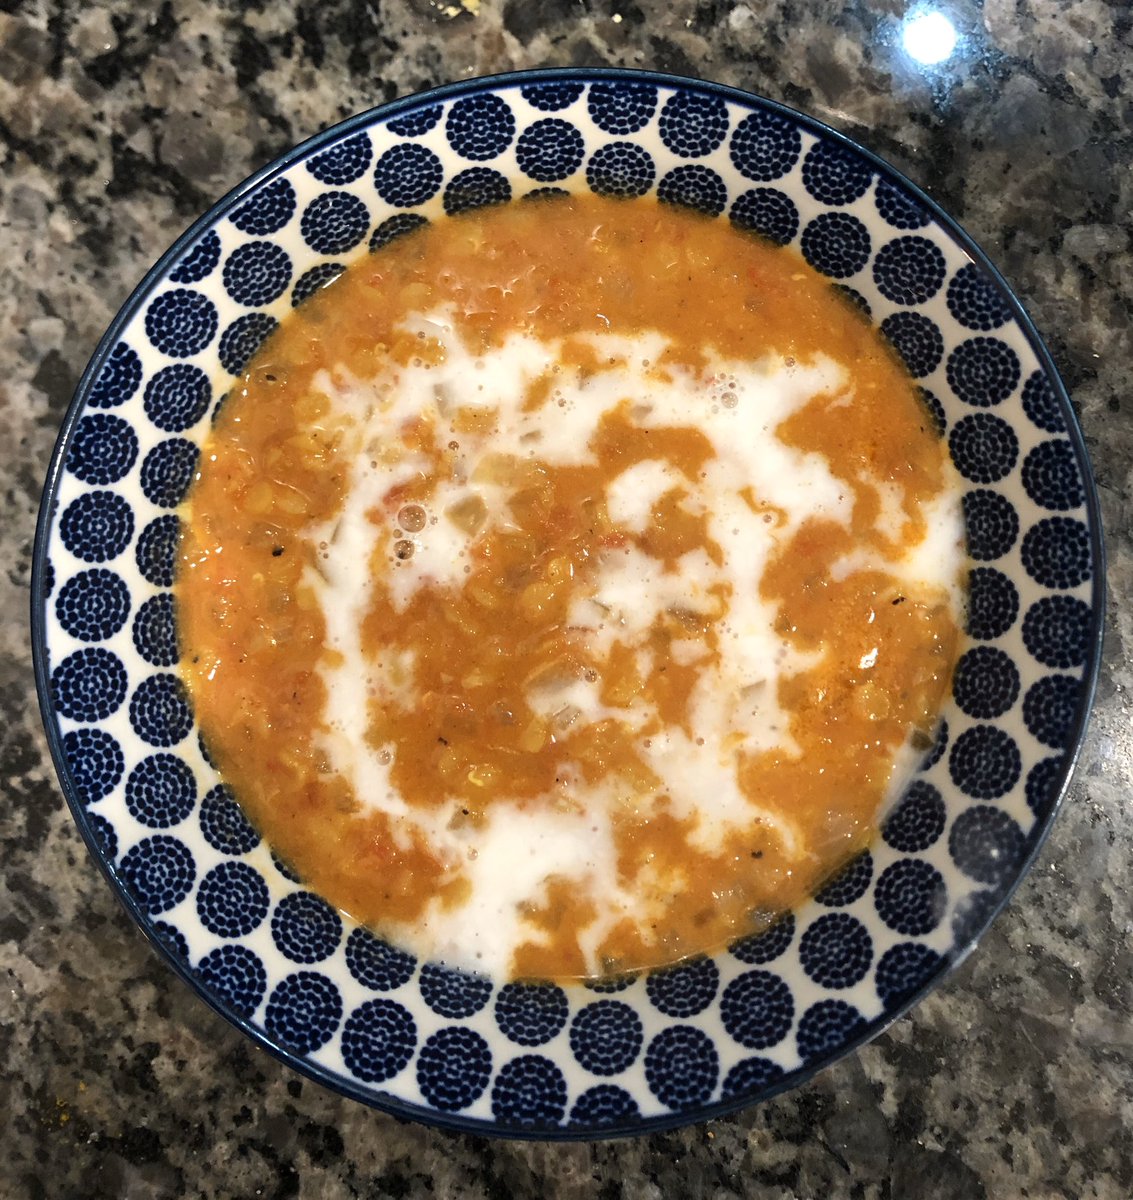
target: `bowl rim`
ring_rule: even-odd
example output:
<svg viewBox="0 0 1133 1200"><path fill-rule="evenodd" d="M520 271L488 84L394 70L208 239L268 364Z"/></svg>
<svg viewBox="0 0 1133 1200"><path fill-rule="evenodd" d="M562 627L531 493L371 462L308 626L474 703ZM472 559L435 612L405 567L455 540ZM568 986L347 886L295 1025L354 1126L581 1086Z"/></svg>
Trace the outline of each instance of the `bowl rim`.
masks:
<svg viewBox="0 0 1133 1200"><path fill-rule="evenodd" d="M1061 809L1082 752L1100 670L1107 587L1104 534L1097 486L1075 410L1051 355L1017 294L975 240L917 184L858 140L790 106L741 88L671 73L620 67L547 67L495 73L432 87L381 103L331 125L284 152L231 188L185 229L132 289L97 345L76 386L52 453L37 514L30 585L31 647L40 714L56 776L85 846L138 931L179 979L216 1014L281 1063L323 1087L392 1116L452 1132L523 1141L586 1141L643 1136L723 1117L793 1089L874 1039L902 1018L964 962L1011 899L1031 869ZM864 158L878 175L890 180L916 199L929 216L989 277L1035 355L1059 407L1082 481L1093 569L1085 665L1080 692L1060 770L1057 794L1047 816L1032 827L1011 879L991 906L921 984L894 1008L864 1023L855 1035L830 1052L807 1061L765 1087L757 1100L738 1098L715 1101L692 1110L637 1118L631 1127L504 1128L487 1119L451 1115L372 1090L276 1044L250 1020L222 1006L207 991L189 965L152 931L149 918L110 868L68 769L52 701L47 651L45 578L49 537L57 505L60 476L91 388L126 324L136 315L148 294L198 236L231 211L248 192L306 158L323 145L410 109L468 94L556 81L588 84L609 81L646 83L669 88L690 87L748 108L771 112Z"/></svg>

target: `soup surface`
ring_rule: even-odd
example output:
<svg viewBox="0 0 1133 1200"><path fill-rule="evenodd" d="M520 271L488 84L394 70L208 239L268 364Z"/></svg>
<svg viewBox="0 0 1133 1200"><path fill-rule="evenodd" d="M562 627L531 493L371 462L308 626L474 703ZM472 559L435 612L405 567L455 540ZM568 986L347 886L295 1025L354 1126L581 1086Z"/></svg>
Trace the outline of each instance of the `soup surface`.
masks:
<svg viewBox="0 0 1133 1200"><path fill-rule="evenodd" d="M718 947L802 900L871 837L884 804L924 746L949 679L957 642L961 529L957 487L928 413L894 355L849 304L793 252L763 244L725 224L653 202L571 197L466 213L413 232L355 265L282 322L225 403L207 443L190 501L176 594L186 676L211 755L255 824L313 888L364 923L426 955L504 976L565 979L653 966Z"/></svg>

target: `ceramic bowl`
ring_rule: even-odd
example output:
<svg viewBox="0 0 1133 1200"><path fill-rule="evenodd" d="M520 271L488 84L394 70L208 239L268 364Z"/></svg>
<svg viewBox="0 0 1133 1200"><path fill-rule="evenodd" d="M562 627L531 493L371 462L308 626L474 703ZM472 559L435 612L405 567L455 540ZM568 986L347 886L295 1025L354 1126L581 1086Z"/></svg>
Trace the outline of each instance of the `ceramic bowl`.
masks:
<svg viewBox="0 0 1133 1200"><path fill-rule="evenodd" d="M565 69L470 81L390 103L319 134L236 188L179 239L141 282L98 346L63 425L44 495L35 553L33 639L42 712L60 781L82 836L129 913L178 975L256 1043L327 1087L395 1114L465 1131L554 1138L636 1134L717 1116L795 1085L877 1034L966 956L1026 871L1052 822L1081 742L1099 657L1102 581L1099 517L1089 466L1068 397L1034 328L1005 282L961 229L894 169L830 129L771 102L712 84L637 72ZM548 190L659 197L796 248L866 311L909 365L963 479L970 588L965 640L936 741L868 852L771 931L670 969L590 987L505 983L424 961L354 925L305 888L251 828L209 761L180 678L172 593L180 509L214 408L278 320L352 262L427 220Z"/></svg>

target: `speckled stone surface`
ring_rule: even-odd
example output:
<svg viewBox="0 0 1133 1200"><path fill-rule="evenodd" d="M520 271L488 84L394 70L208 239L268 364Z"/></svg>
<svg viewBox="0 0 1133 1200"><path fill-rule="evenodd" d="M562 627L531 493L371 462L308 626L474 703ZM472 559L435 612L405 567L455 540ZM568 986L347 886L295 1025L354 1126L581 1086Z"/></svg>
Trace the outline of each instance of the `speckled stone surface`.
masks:
<svg viewBox="0 0 1133 1200"><path fill-rule="evenodd" d="M919 68L901 49L906 0L359 0L152 3L0 0L0 563L0 1064L0 1197L632 1197L1091 1198L1129 1200L1133 1181L1133 219L1133 10L1119 0L941 0L962 39L941 67ZM976 953L946 984L879 1040L794 1093L724 1121L630 1142L557 1145L493 1142L402 1124L318 1089L254 1049L167 972L129 923L83 848L56 786L35 704L26 618L34 514L55 433L79 374L103 329L150 263L207 204L286 147L355 110L441 81L519 67L566 64L634 65L710 77L784 100L854 135L906 171L967 226L1016 287L1046 338L1077 402L1095 466L1109 538L1109 627L1096 713L1070 797L1037 866Z"/></svg>

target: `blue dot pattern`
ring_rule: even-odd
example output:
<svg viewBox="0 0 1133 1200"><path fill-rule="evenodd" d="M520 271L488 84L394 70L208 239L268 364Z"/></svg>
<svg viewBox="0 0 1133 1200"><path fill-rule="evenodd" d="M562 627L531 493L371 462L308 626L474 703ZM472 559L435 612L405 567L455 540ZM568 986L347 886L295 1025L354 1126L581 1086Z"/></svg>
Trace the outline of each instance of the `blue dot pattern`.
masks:
<svg viewBox="0 0 1133 1200"><path fill-rule="evenodd" d="M962 325L969 329L986 332L999 328L1011 318L1011 311L1005 299L991 279L976 264L967 264L958 270L949 284L947 291L947 305L952 316Z"/></svg>
<svg viewBox="0 0 1133 1200"><path fill-rule="evenodd" d="M990 640L1001 637L1014 626L1019 610L1019 597L1017 588L1008 576L994 568L978 567L969 572L966 620L966 629L971 637L981 640Z"/></svg>
<svg viewBox="0 0 1133 1200"><path fill-rule="evenodd" d="M187 963L189 959L188 943L178 929L166 922L158 920L151 923L151 932L164 947L176 958Z"/></svg>
<svg viewBox="0 0 1133 1200"><path fill-rule="evenodd" d="M777 1045L787 1036L793 1022L795 1009L792 990L780 976L762 969L754 969L738 976L727 985L722 996L720 1010L725 1029L736 1042L748 1049L764 1049Z"/></svg>
<svg viewBox="0 0 1133 1200"><path fill-rule="evenodd" d="M631 1094L622 1088L611 1084L599 1084L582 1092L575 1101L570 1113L570 1123L575 1126L598 1129L630 1122L640 1115L638 1104Z"/></svg>
<svg viewBox="0 0 1133 1200"><path fill-rule="evenodd" d="M1066 439L1057 439L1043 442L1031 449L1025 458L1022 470L1022 480L1027 494L1037 505L1048 510L1065 512L1076 508L1084 502L1084 487L1071 443Z"/></svg>
<svg viewBox="0 0 1133 1200"><path fill-rule="evenodd" d="M332 262L319 264L303 274L296 282L292 290L291 301L293 307L297 307L316 293L333 282L341 275L345 268L343 264Z"/></svg>
<svg viewBox="0 0 1133 1200"><path fill-rule="evenodd" d="M488 94L468 97L454 103L446 118L445 129L448 142L459 155L474 161L485 161L499 156L509 147L515 135L516 123L510 107L500 96Z"/></svg>
<svg viewBox="0 0 1133 1200"><path fill-rule="evenodd" d="M514 982L504 986L497 995L494 1010L497 1025L507 1038L517 1044L530 1047L542 1045L557 1035L565 1025L568 1017L568 1003L566 995L560 987L550 984L533 984Z"/></svg>
<svg viewBox="0 0 1133 1200"><path fill-rule="evenodd" d="M1065 430L1065 420L1061 407L1048 378L1041 370L1036 370L1028 378L1023 387L1022 400L1024 411L1034 425L1048 433L1059 433Z"/></svg>
<svg viewBox="0 0 1133 1200"><path fill-rule="evenodd" d="M581 134L573 124L557 118L546 118L535 122L522 132L516 147L517 162L523 173L540 182L552 182L568 178L577 171L584 157L584 141Z"/></svg>
<svg viewBox="0 0 1133 1200"><path fill-rule="evenodd" d="M570 82L556 82L525 85L521 89L522 97L533 107L544 112L556 112L564 110L577 101L584 91L584 85Z"/></svg>
<svg viewBox="0 0 1133 1200"><path fill-rule="evenodd" d="M145 315L145 329L147 337L155 349L171 358L188 358L204 350L213 339L217 331L218 319L216 308L207 297L190 289L179 288L166 291L150 302Z"/></svg>
<svg viewBox="0 0 1133 1200"><path fill-rule="evenodd" d="M891 1010L905 1001L944 965L942 957L929 947L917 942L902 942L890 947L879 960L875 974L875 984L880 999L886 1010Z"/></svg>
<svg viewBox="0 0 1133 1200"><path fill-rule="evenodd" d="M941 718L938 723L933 735L933 744L925 756L919 768L922 772L928 770L940 760L948 746L949 740L949 727L946 719Z"/></svg>
<svg viewBox="0 0 1133 1200"><path fill-rule="evenodd" d="M1089 535L1084 523L1075 519L1063 517L1051 517L1039 521L1029 529L1024 537L1021 550L1023 564L1027 574L1036 582L1049 589L1066 590L1079 586L1091 577L1092 569Z"/></svg>
<svg viewBox="0 0 1133 1200"><path fill-rule="evenodd" d="M212 395L209 379L204 371L192 364L176 363L157 371L147 384L144 393L144 407L147 416L158 429L171 433L181 432L195 425L207 412Z"/></svg>
<svg viewBox="0 0 1133 1200"><path fill-rule="evenodd" d="M450 215L484 206L505 203L511 199L511 187L506 176L493 168L473 167L460 172L451 179L445 189L443 200L445 212Z"/></svg>
<svg viewBox="0 0 1133 1200"><path fill-rule="evenodd" d="M64 658L52 673L51 682L53 706L60 715L76 722L95 722L104 720L118 710L124 700L127 688L127 673L120 659L110 651L101 647L89 647L78 650Z"/></svg>
<svg viewBox="0 0 1133 1200"><path fill-rule="evenodd" d="M803 256L810 265L823 274L836 279L848 278L858 273L868 262L871 250L870 235L864 223L851 214L835 212L821 214L808 223L803 231L801 245Z"/></svg>
<svg viewBox="0 0 1133 1200"><path fill-rule="evenodd" d="M814 900L827 907L844 907L854 903L865 893L872 879L874 866L872 856L866 850L854 858L820 889Z"/></svg>
<svg viewBox="0 0 1133 1200"><path fill-rule="evenodd" d="M196 901L197 914L203 926L210 932L220 937L233 938L247 936L260 926L267 914L270 903L268 887L261 874L249 864L237 861L225 861L212 868L203 878L197 892Z"/></svg>
<svg viewBox="0 0 1133 1200"><path fill-rule="evenodd" d="M634 972L621 975L613 975L600 978L584 980L583 986L593 992L600 994L614 994L622 992L631 987L638 977Z"/></svg>
<svg viewBox="0 0 1133 1200"><path fill-rule="evenodd" d="M116 407L122 404L132 396L140 385L143 373L141 361L137 353L124 342L118 342L110 352L89 393L87 403L90 408L100 409Z"/></svg>
<svg viewBox="0 0 1133 1200"><path fill-rule="evenodd" d="M374 173L374 184L380 198L394 207L407 208L422 204L435 196L440 189L445 172L438 156L426 147L413 143L400 143L383 152L376 165Z"/></svg>
<svg viewBox="0 0 1133 1200"><path fill-rule="evenodd" d="M800 223L798 211L792 200L785 193L773 188L756 188L743 193L735 200L729 214L731 221L737 226L757 234L778 245L790 244L797 235Z"/></svg>
<svg viewBox="0 0 1133 1200"><path fill-rule="evenodd" d="M881 177L875 189L874 202L879 215L892 227L903 230L913 230L922 228L930 221L927 212L914 200L895 184Z"/></svg>
<svg viewBox="0 0 1133 1200"><path fill-rule="evenodd" d="M521 1128L545 1128L559 1124L565 1115L568 1093L565 1079L560 1069L550 1059L540 1055L528 1054L512 1059L501 1068L493 1085L491 1100L493 1115L504 1124Z"/></svg>
<svg viewBox="0 0 1133 1200"><path fill-rule="evenodd" d="M873 176L871 169L853 152L834 141L817 141L808 151L804 159L802 171L803 184L809 194L821 203L840 206L849 205L868 192Z"/></svg>
<svg viewBox="0 0 1133 1200"><path fill-rule="evenodd" d="M262 962L255 952L240 944L228 944L217 948L204 956L197 967L197 975L206 988L241 1017L250 1018L260 1005L267 988L267 975Z"/></svg>
<svg viewBox="0 0 1133 1200"><path fill-rule="evenodd" d="M865 1022L859 1011L847 1002L835 999L830 999L818 1002L807 1009L799 1020L796 1037L799 1053L804 1060L813 1061L835 1052L865 1029Z"/></svg>
<svg viewBox="0 0 1133 1200"><path fill-rule="evenodd" d="M466 1018L481 1010L488 1003L492 990L491 981L485 977L432 963L423 966L419 981L421 995L428 1007L441 1016L448 1018Z"/></svg>
<svg viewBox="0 0 1133 1200"><path fill-rule="evenodd" d="M203 759L207 765L215 769L216 763L214 758L202 733L199 730L197 740L199 750Z"/></svg>
<svg viewBox="0 0 1133 1200"><path fill-rule="evenodd" d="M909 306L924 303L935 295L943 283L946 271L944 256L934 242L918 234L895 238L881 247L874 260L872 271L874 280L883 296L895 303Z"/></svg>
<svg viewBox="0 0 1133 1200"><path fill-rule="evenodd" d="M428 1038L418 1054L416 1069L418 1085L426 1101L435 1108L448 1112L458 1111L475 1102L487 1088L491 1073L492 1057L487 1041L478 1033L463 1026L450 1026L437 1031Z"/></svg>
<svg viewBox="0 0 1133 1200"><path fill-rule="evenodd" d="M400 213L386 219L375 230L370 241L369 248L371 252L377 251L397 238L405 235L428 224L428 220L419 214L409 213Z"/></svg>
<svg viewBox="0 0 1133 1200"><path fill-rule="evenodd" d="M87 820L91 831L97 845L107 860L112 862L118 857L118 841L113 824L99 813L88 813Z"/></svg>
<svg viewBox="0 0 1133 1200"><path fill-rule="evenodd" d="M311 892L299 891L284 897L278 904L272 917L271 930L273 941L282 954L295 963L310 964L322 961L335 952L342 936L342 922L337 912L325 900Z"/></svg>
<svg viewBox="0 0 1133 1200"><path fill-rule="evenodd" d="M628 198L645 195L653 185L656 171L652 156L642 147L630 142L614 142L601 147L591 158L587 166L586 174L588 186L598 195Z"/></svg>
<svg viewBox="0 0 1133 1200"><path fill-rule="evenodd" d="M796 924L794 914L786 913L781 916L764 932L748 936L733 943L730 948L731 954L742 962L752 965L774 961L785 952L793 940Z"/></svg>
<svg viewBox="0 0 1133 1200"><path fill-rule="evenodd" d="M148 677L139 684L130 700L129 713L131 725L137 735L150 745L163 748L177 745L188 735L192 727L193 718L184 684L178 676L167 673L159 673Z"/></svg>
<svg viewBox="0 0 1133 1200"><path fill-rule="evenodd" d="M172 594L161 593L151 597L143 603L135 616L132 627L132 636L135 648L144 660L154 666L168 667L176 665L179 660L177 633Z"/></svg>
<svg viewBox="0 0 1133 1200"><path fill-rule="evenodd" d="M716 172L700 164L688 164L676 168L666 174L659 182L657 196L661 202L687 207L710 216L718 216L723 212L727 201L727 187Z"/></svg>
<svg viewBox="0 0 1133 1200"><path fill-rule="evenodd" d="M1031 686L1024 697L1023 711L1024 721L1028 729L1036 739L1044 745L1056 749L1066 743L1076 714L1080 693L1079 679L1071 676L1059 674L1044 677Z"/></svg>
<svg viewBox="0 0 1133 1200"><path fill-rule="evenodd" d="M222 275L225 290L232 300L247 307L260 307L268 304L282 295L291 281L292 265L290 256L281 246L269 241L252 241L238 246L225 260Z"/></svg>
<svg viewBox="0 0 1133 1200"><path fill-rule="evenodd" d="M988 336L978 336L964 341L949 353L946 370L948 381L955 393L965 402L975 407L985 408L999 405L1010 396L1018 384L1021 372L1019 360L1014 350L1000 339Z"/></svg>
<svg viewBox="0 0 1133 1200"><path fill-rule="evenodd" d="M949 852L957 867L972 879L984 884L999 884L1012 873L1023 850L1024 838L1021 829L1011 817L999 809L984 805L978 805L966 810L956 818L949 835Z"/></svg>
<svg viewBox="0 0 1133 1200"><path fill-rule="evenodd" d="M722 1085L722 1097L726 1099L735 1099L746 1096L754 1096L768 1086L779 1080L784 1074L783 1068L772 1060L759 1056L754 1056L742 1060L734 1065L729 1071Z"/></svg>
<svg viewBox="0 0 1133 1200"><path fill-rule="evenodd" d="M221 250L220 240L215 230L208 230L183 257L176 268L170 274L170 278L174 283L187 284L196 283L210 275L218 264Z"/></svg>
<svg viewBox="0 0 1133 1200"><path fill-rule="evenodd" d="M155 915L166 912L177 906L190 892L196 876L195 862L191 851L179 840L169 835L159 834L142 839L124 855L119 867L119 874L124 886L144 913Z"/></svg>
<svg viewBox="0 0 1133 1200"><path fill-rule="evenodd" d="M180 519L174 515L162 515L147 525L139 536L135 552L135 559L140 573L147 582L157 587L171 587L173 583L177 548L180 536Z"/></svg>
<svg viewBox="0 0 1133 1200"><path fill-rule="evenodd" d="M160 442L147 453L142 465L140 479L143 492L148 500L156 506L164 508L175 508L182 502L195 474L200 451L194 443L184 438L176 437Z"/></svg>
<svg viewBox="0 0 1133 1200"><path fill-rule="evenodd" d="M642 1022L633 1008L622 1001L603 999L584 1006L577 1011L571 1023L569 1038L571 1051L579 1065L593 1074L601 1076L616 1075L629 1068L640 1054L644 1038Z"/></svg>
<svg viewBox="0 0 1133 1200"><path fill-rule="evenodd" d="M226 784L217 784L207 792L201 801L198 818L202 833L209 845L224 854L238 856L248 853L259 843L260 837L235 800Z"/></svg>
<svg viewBox="0 0 1133 1200"><path fill-rule="evenodd" d="M714 999L719 986L719 970L712 958L702 957L683 962L676 966L651 973L646 980L647 995L654 1006L668 1017L685 1018L702 1012Z"/></svg>
<svg viewBox="0 0 1133 1200"><path fill-rule="evenodd" d="M867 318L871 317L872 311L871 306L862 294L848 285L842 284L834 284L834 292L850 303L856 310Z"/></svg>
<svg viewBox="0 0 1133 1200"><path fill-rule="evenodd" d="M1064 670L1081 665L1086 659L1089 641L1090 609L1085 602L1071 596L1053 595L1041 599L1029 608L1023 622L1022 632L1024 643L1033 657L1045 666Z"/></svg>
<svg viewBox="0 0 1133 1200"><path fill-rule="evenodd" d="M319 972L301 971L287 977L273 989L265 1012L264 1027L269 1036L300 1054L307 1054L326 1044L337 1030L342 1018L343 1006L340 992L332 980Z"/></svg>
<svg viewBox="0 0 1133 1200"><path fill-rule="evenodd" d="M652 85L633 83L596 83L590 87L587 99L588 111L596 126L604 132L618 136L624 136L638 131L648 124L656 110L657 96L656 90Z"/></svg>
<svg viewBox="0 0 1133 1200"><path fill-rule="evenodd" d="M114 636L127 621L131 605L129 588L120 576L105 568L95 568L77 572L63 585L56 599L56 616L63 629L75 639L88 643L104 641Z"/></svg>
<svg viewBox="0 0 1133 1200"><path fill-rule="evenodd" d="M944 350L944 341L940 330L932 319L919 312L910 312L892 313L881 322L880 329L896 350L904 362L910 374L915 378L921 378L932 373L940 363Z"/></svg>
<svg viewBox="0 0 1133 1200"><path fill-rule="evenodd" d="M100 563L112 560L125 550L133 536L134 524L133 510L128 501L112 492L99 490L85 493L69 503L60 520L60 537L68 551L85 563Z"/></svg>
<svg viewBox="0 0 1133 1200"><path fill-rule="evenodd" d="M662 141L670 151L682 158L698 158L709 154L723 143L728 131L729 119L726 103L721 98L693 92L677 92L664 103L659 120L659 131Z"/></svg>
<svg viewBox="0 0 1133 1200"><path fill-rule="evenodd" d="M932 425L938 436L943 436L947 427L946 415L942 404L934 394L924 387L919 387L917 391L919 398L928 411ZM865 310L868 316L868 305Z"/></svg>
<svg viewBox="0 0 1133 1200"><path fill-rule="evenodd" d="M806 974L821 986L834 989L850 987L864 977L872 963L873 953L872 939L861 921L847 913L838 912L821 916L807 928L800 939L799 950L800 961Z"/></svg>
<svg viewBox="0 0 1133 1200"><path fill-rule="evenodd" d="M569 190L558 186L549 185L531 189L521 197L525 201L535 201L566 197L571 194Z"/></svg>
<svg viewBox="0 0 1133 1200"><path fill-rule="evenodd" d="M318 253L330 255L344 254L365 239L370 227L370 214L365 202L351 193L342 191L330 191L322 194L308 204L303 212L300 227L301 235L308 246Z"/></svg>
<svg viewBox="0 0 1133 1200"><path fill-rule="evenodd" d="M125 794L127 808L139 823L151 828L168 828L178 824L189 816L196 804L197 788L192 769L178 757L164 753L149 756L139 762L131 771L126 783Z"/></svg>
<svg viewBox="0 0 1133 1200"><path fill-rule="evenodd" d="M342 1053L347 1069L356 1077L366 1082L385 1082L398 1074L409 1064L417 1045L417 1025L407 1007L389 999L373 999L365 1002L353 1011L347 1019L342 1032Z"/></svg>
<svg viewBox="0 0 1133 1200"><path fill-rule="evenodd" d="M103 799L112 792L120 780L124 770L124 756L116 739L100 729L80 728L64 734L63 748L69 771L79 796L84 804L93 804Z"/></svg>
<svg viewBox="0 0 1133 1200"><path fill-rule="evenodd" d="M339 141L328 149L317 154L307 161L306 170L318 181L327 185L340 187L355 181L366 173L372 160L373 150L369 135L363 132Z"/></svg>
<svg viewBox="0 0 1133 1200"><path fill-rule="evenodd" d="M115 415L103 413L96 413L82 417L77 424L66 462L67 471L88 485L103 486L119 481L127 475L135 462L138 452L138 438L128 423Z"/></svg>
<svg viewBox="0 0 1133 1200"><path fill-rule="evenodd" d="M1020 692L1019 672L1012 657L996 647L978 646L963 654L955 667L952 688L954 697L961 710L973 718L987 720L1003 715L1013 706Z"/></svg>
<svg viewBox="0 0 1133 1200"><path fill-rule="evenodd" d="M352 976L365 987L375 991L392 991L407 983L416 969L416 958L408 952L395 948L362 927L353 929L347 940L345 957L348 968Z"/></svg>
<svg viewBox="0 0 1133 1200"><path fill-rule="evenodd" d="M289 882L298 883L302 882L300 875L284 860L273 851L272 854L272 863L278 873L281 877Z"/></svg>
<svg viewBox="0 0 1133 1200"><path fill-rule="evenodd" d="M922 936L928 934L940 924L947 901L947 891L944 879L938 870L924 859L906 858L890 864L879 877L874 891L874 903L879 916L889 928L905 936Z"/></svg>
<svg viewBox="0 0 1133 1200"><path fill-rule="evenodd" d="M418 137L428 132L438 124L442 113L442 108L440 104L425 106L390 120L388 124L388 129L398 137Z"/></svg>
<svg viewBox="0 0 1133 1200"><path fill-rule="evenodd" d="M1009 733L994 726L979 724L965 731L956 740L949 754L949 772L954 784L967 795L980 800L995 799L1004 795L1014 787L1021 771L1021 758L1017 745Z"/></svg>
<svg viewBox="0 0 1133 1200"><path fill-rule="evenodd" d="M979 561L994 561L1009 553L1017 541L1019 532L1019 520L1016 510L1009 500L1000 493L985 489L977 489L964 494L962 504L969 557Z"/></svg>
<svg viewBox="0 0 1133 1200"><path fill-rule="evenodd" d="M953 914L952 929L954 939L959 943L968 943L975 939L991 919L999 900L997 889L980 889L959 901Z"/></svg>
<svg viewBox="0 0 1133 1200"><path fill-rule="evenodd" d="M1063 756L1058 755L1041 760L1029 772L1026 780L1025 791L1027 803L1030 810L1037 815L1041 814L1057 800L1066 766L1066 762Z"/></svg>
<svg viewBox="0 0 1133 1200"><path fill-rule="evenodd" d="M772 113L758 111L746 116L737 124L729 143L729 154L733 165L746 178L759 182L769 182L780 178L791 170L801 153L801 137L796 124Z"/></svg>
<svg viewBox="0 0 1133 1200"><path fill-rule="evenodd" d="M920 852L928 849L938 841L946 825L946 810L943 798L936 787L922 779L912 783L882 824L881 834L885 842L896 850L906 853Z"/></svg>
<svg viewBox="0 0 1133 1200"><path fill-rule="evenodd" d="M264 312L252 312L239 317L229 325L222 335L218 349L221 365L230 374L236 376L243 375L249 363L264 342L278 327L277 319Z"/></svg>
<svg viewBox="0 0 1133 1200"><path fill-rule="evenodd" d="M719 1074L719 1054L713 1041L704 1031L688 1025L673 1025L660 1032L650 1041L645 1058L645 1077L650 1090L660 1102L673 1111L689 1111L707 1102L714 1092Z"/></svg>
<svg viewBox="0 0 1133 1200"><path fill-rule="evenodd" d="M287 179L278 178L257 189L231 216L232 224L243 233L258 237L262 237L279 231L290 221L296 209L297 203L294 188Z"/></svg>

